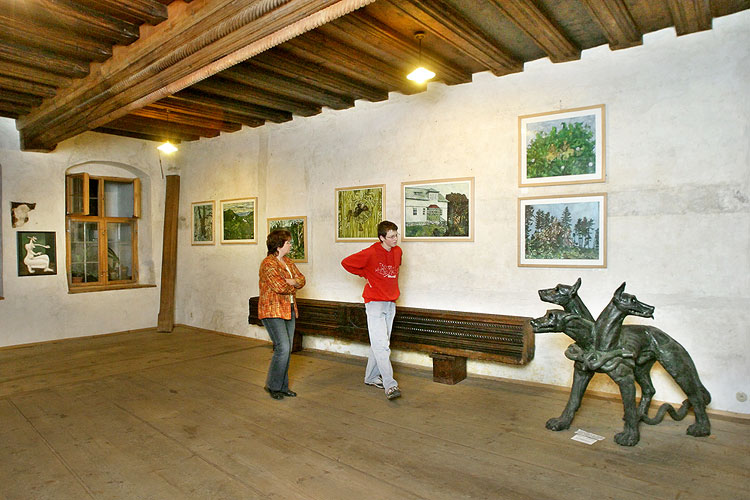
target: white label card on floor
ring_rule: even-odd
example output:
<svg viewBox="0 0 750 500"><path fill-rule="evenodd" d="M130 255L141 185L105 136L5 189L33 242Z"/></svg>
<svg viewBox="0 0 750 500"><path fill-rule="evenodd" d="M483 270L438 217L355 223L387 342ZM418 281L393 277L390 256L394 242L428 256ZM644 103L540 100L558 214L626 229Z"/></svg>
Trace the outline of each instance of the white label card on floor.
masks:
<svg viewBox="0 0 750 500"><path fill-rule="evenodd" d="M598 441L606 439L604 437L599 435L595 434L579 429L577 429L574 435L571 439L587 444L591 445Z"/></svg>

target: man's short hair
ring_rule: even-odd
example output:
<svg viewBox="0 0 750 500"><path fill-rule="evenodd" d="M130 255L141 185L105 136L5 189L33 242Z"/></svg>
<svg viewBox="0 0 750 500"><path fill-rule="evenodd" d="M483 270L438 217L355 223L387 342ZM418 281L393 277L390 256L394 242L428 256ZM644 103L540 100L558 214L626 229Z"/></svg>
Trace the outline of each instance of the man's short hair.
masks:
<svg viewBox="0 0 750 500"><path fill-rule="evenodd" d="M381 236L385 238L389 230L396 232L398 231L398 226L394 223L388 220L384 220L378 224L377 229L379 239Z"/></svg>

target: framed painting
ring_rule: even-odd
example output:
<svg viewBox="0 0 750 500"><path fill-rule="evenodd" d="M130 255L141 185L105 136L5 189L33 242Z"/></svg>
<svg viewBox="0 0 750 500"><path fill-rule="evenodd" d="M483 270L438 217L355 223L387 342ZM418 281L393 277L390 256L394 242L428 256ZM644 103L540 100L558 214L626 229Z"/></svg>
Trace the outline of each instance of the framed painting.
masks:
<svg viewBox="0 0 750 500"><path fill-rule="evenodd" d="M402 241L474 241L474 177L406 182L402 182Z"/></svg>
<svg viewBox="0 0 750 500"><path fill-rule="evenodd" d="M276 229L286 229L291 233L292 241L292 248L287 256L297 263L305 263L308 261L307 244L307 216L299 216L297 217L276 217L267 219L268 233Z"/></svg>
<svg viewBox="0 0 750 500"><path fill-rule="evenodd" d="M43 232L17 231L17 248L18 276L26 276L53 275L57 274L56 255L56 232Z"/></svg>
<svg viewBox="0 0 750 500"><path fill-rule="evenodd" d="M191 204L191 220L192 234L191 245L215 245L214 217L215 209L215 201L203 201L201 202L195 202Z"/></svg>
<svg viewBox="0 0 750 500"><path fill-rule="evenodd" d="M602 268L606 267L606 194L601 194L519 198L518 210L519 230L518 265L522 267L569 267Z"/></svg>
<svg viewBox="0 0 750 500"><path fill-rule="evenodd" d="M523 116L519 116L519 187L583 183L605 182L605 109L603 104L592 106Z"/></svg>
<svg viewBox="0 0 750 500"><path fill-rule="evenodd" d="M257 243L256 209L257 205L257 198L251 198L220 200L221 224L221 244L253 244Z"/></svg>
<svg viewBox="0 0 750 500"><path fill-rule="evenodd" d="M336 242L359 241L369 241L378 239L377 230L377 225L383 220L385 211L385 184L342 188L335 188L336 202Z"/></svg>

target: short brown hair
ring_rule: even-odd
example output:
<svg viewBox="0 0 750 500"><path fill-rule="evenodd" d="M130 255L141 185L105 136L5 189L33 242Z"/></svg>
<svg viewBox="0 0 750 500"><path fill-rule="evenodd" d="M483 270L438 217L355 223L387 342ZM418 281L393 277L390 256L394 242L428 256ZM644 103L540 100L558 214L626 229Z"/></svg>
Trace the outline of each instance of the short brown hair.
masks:
<svg viewBox="0 0 750 500"><path fill-rule="evenodd" d="M389 230L396 232L398 231L398 227L395 223L385 220L378 224L377 229L379 239L381 236L385 238Z"/></svg>
<svg viewBox="0 0 750 500"><path fill-rule="evenodd" d="M277 255L278 249L282 247L286 242L292 239L291 233L285 229L275 229L269 233L266 242L268 251L266 255Z"/></svg>

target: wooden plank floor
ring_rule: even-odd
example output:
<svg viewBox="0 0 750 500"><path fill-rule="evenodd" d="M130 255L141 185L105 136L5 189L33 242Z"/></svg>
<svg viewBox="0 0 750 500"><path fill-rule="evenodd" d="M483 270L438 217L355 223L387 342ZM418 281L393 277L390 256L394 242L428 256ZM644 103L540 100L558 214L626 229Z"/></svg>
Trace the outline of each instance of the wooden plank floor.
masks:
<svg viewBox="0 0 750 500"><path fill-rule="evenodd" d="M396 373L405 396L389 403L381 391L363 384L363 360L312 352L294 354L289 372L299 398L274 401L262 389L271 352L269 343L226 336L179 326L172 334L144 331L0 350L0 499L323 499L688 499L750 499L750 423L712 417L713 436L697 439L684 434L693 414L680 423L668 420L657 426L642 426L641 444L633 448L619 447L612 438L622 425L620 401L587 396L571 430L556 433L544 429L546 418L559 415L568 395L563 391L496 380L470 378L453 387L432 382L429 371L397 366ZM570 440L577 427L602 435L607 439L592 446Z"/></svg>

